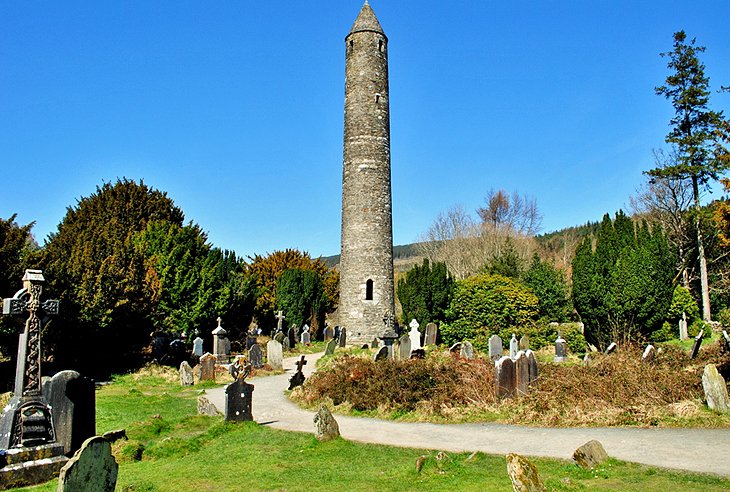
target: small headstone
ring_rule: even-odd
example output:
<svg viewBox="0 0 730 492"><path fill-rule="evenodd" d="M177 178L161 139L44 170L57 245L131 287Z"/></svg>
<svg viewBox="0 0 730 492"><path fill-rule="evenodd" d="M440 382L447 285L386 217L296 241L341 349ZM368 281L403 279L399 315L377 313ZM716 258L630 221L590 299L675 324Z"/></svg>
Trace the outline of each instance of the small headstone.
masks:
<svg viewBox="0 0 730 492"><path fill-rule="evenodd" d="M544 492L547 490L539 476L536 466L523 456L511 453L506 455L507 466L507 470L515 492Z"/></svg>
<svg viewBox="0 0 730 492"><path fill-rule="evenodd" d="M503 344L502 340L497 334L490 336L488 343L488 350L490 359L495 362L499 360L503 355Z"/></svg>
<svg viewBox="0 0 730 492"><path fill-rule="evenodd" d="M496 392L498 397L502 398L511 396L515 390L515 369L513 360L510 357L504 356L495 363Z"/></svg>
<svg viewBox="0 0 730 492"><path fill-rule="evenodd" d="M593 469L609 458L602 444L596 440L592 440L577 448L572 456L575 463L580 467L586 469Z"/></svg>
<svg viewBox="0 0 730 492"><path fill-rule="evenodd" d="M324 336L324 341L328 341L334 338L334 331L331 327L327 326L324 330L323 334Z"/></svg>
<svg viewBox="0 0 730 492"><path fill-rule="evenodd" d="M291 348L290 341L288 337L284 337L283 341L282 342L282 350L285 351L289 351Z"/></svg>
<svg viewBox="0 0 730 492"><path fill-rule="evenodd" d="M462 346L462 342L457 342L450 346L448 351L452 354L456 354L456 355L460 354Z"/></svg>
<svg viewBox="0 0 730 492"><path fill-rule="evenodd" d="M510 347L509 349L510 353L510 357L514 359L516 357L517 353L519 350L519 343L517 339L515 334L513 332L510 342Z"/></svg>
<svg viewBox="0 0 730 492"><path fill-rule="evenodd" d="M530 341L528 336L524 335L520 338L519 343L519 350L526 351L530 349Z"/></svg>
<svg viewBox="0 0 730 492"><path fill-rule="evenodd" d="M339 426L330 411L326 406L322 405L314 416L315 434L316 439L320 441L327 441L335 439L340 436Z"/></svg>
<svg viewBox="0 0 730 492"><path fill-rule="evenodd" d="M368 344L363 344L361 347L362 350L368 350L370 349L370 345Z"/></svg>
<svg viewBox="0 0 730 492"><path fill-rule="evenodd" d="M210 416L214 417L221 414L220 413L215 406L206 396L200 395L197 400L197 411L199 415Z"/></svg>
<svg viewBox="0 0 730 492"><path fill-rule="evenodd" d="M252 393L254 390L254 386L245 382L244 378L240 378L232 383L225 386L225 421L252 421L253 418L251 410L252 406Z"/></svg>
<svg viewBox="0 0 730 492"><path fill-rule="evenodd" d="M612 342L606 349L604 352L605 356L606 355L610 354L616 350L617 346L618 345L614 342Z"/></svg>
<svg viewBox="0 0 730 492"><path fill-rule="evenodd" d="M426 354L425 349L421 348L421 349L412 350L410 358L413 359L424 359Z"/></svg>
<svg viewBox="0 0 730 492"><path fill-rule="evenodd" d="M645 349L642 356L642 362L647 363L651 363L654 361L656 354L656 350L653 345L649 344Z"/></svg>
<svg viewBox="0 0 730 492"><path fill-rule="evenodd" d="M539 372L537 360L535 355L533 351L528 349L525 353L528 362L529 370L529 383L531 383L538 378Z"/></svg>
<svg viewBox="0 0 730 492"><path fill-rule="evenodd" d="M415 319L411 323L411 329L408 334L410 341L410 346L412 350L416 350L421 348L421 334L419 330L419 326Z"/></svg>
<svg viewBox="0 0 730 492"><path fill-rule="evenodd" d="M686 318L686 314L684 311L682 314L682 319L679 320L679 336L680 340L686 340L689 338L688 333L688 326Z"/></svg>
<svg viewBox="0 0 730 492"><path fill-rule="evenodd" d="M460 357L465 359L470 360L474 359L474 349L472 344L468 341L464 341L461 346L460 353Z"/></svg>
<svg viewBox="0 0 730 492"><path fill-rule="evenodd" d="M309 326L305 324L302 331L300 341L301 339L301 343L305 345L309 345L311 342L311 336L309 332Z"/></svg>
<svg viewBox="0 0 730 492"><path fill-rule="evenodd" d="M263 367L263 355L260 346L256 343L250 347L249 351L249 355L248 359L250 364L256 369Z"/></svg>
<svg viewBox="0 0 730 492"><path fill-rule="evenodd" d="M690 360L696 358L699 352L703 339L704 334L704 330L700 330L699 334L695 337L695 341L691 350L690 356Z"/></svg>
<svg viewBox="0 0 730 492"><path fill-rule="evenodd" d="M562 362L565 360L567 353L567 344L565 340L564 340L561 335L558 331L558 337L555 342L555 351L554 362Z"/></svg>
<svg viewBox="0 0 730 492"><path fill-rule="evenodd" d="M55 440L63 446L65 455L70 456L79 449L86 439L92 437L96 434L95 387L93 380L82 376L76 371L66 370L58 373L51 378L44 381L42 387L42 392L52 410L52 419L55 431Z"/></svg>
<svg viewBox="0 0 730 492"><path fill-rule="evenodd" d="M294 375L290 379L290 384L288 389L291 390L303 384L305 380L305 377L303 373L303 366L307 364L307 362L303 354L300 359L296 364L297 370Z"/></svg>
<svg viewBox="0 0 730 492"><path fill-rule="evenodd" d="M380 345L379 340L376 336L371 343L371 348L374 349L379 347Z"/></svg>
<svg viewBox="0 0 730 492"><path fill-rule="evenodd" d="M193 341L193 347L192 354L198 357L200 357L204 354L203 349L203 340L202 338L198 336Z"/></svg>
<svg viewBox="0 0 730 492"><path fill-rule="evenodd" d="M424 340L424 346L435 345L437 341L438 328L435 323L431 322L426 325L426 330Z"/></svg>
<svg viewBox="0 0 730 492"><path fill-rule="evenodd" d="M297 340L297 332L296 327L292 326L288 331L289 350L290 349L296 346Z"/></svg>
<svg viewBox="0 0 730 492"><path fill-rule="evenodd" d="M728 396L727 386L725 380L719 373L714 364L709 364L705 366L702 377L702 383L708 407L712 410L722 413L730 413L730 400Z"/></svg>
<svg viewBox="0 0 730 492"><path fill-rule="evenodd" d="M180 384L183 386L192 386L194 383L193 376L193 372L192 368L187 361L183 361L180 365L179 370Z"/></svg>
<svg viewBox="0 0 730 492"><path fill-rule="evenodd" d="M347 337L347 331L344 327L340 329L339 340L339 347L343 348L346 347Z"/></svg>
<svg viewBox="0 0 730 492"><path fill-rule="evenodd" d="M527 356L524 351L518 351L518 352L514 360L515 376L515 389L517 395L524 395L528 393L530 380L530 363Z"/></svg>
<svg viewBox="0 0 730 492"><path fill-rule="evenodd" d="M283 346L279 341L275 340L270 340L267 344L267 361L274 371L283 370Z"/></svg>
<svg viewBox="0 0 730 492"><path fill-rule="evenodd" d="M325 354L324 353L325 356L329 355L333 355L337 346L337 340L333 338L332 337L326 345Z"/></svg>
<svg viewBox="0 0 730 492"><path fill-rule="evenodd" d="M411 337L407 334L403 334L399 339L399 350L398 352L399 360L406 360L410 359L411 349Z"/></svg>
<svg viewBox="0 0 730 492"><path fill-rule="evenodd" d="M81 447L63 467L60 472L57 491L62 492L82 491L113 492L116 486L118 471L118 466L111 452L111 444L101 436L93 436L84 441Z"/></svg>
<svg viewBox="0 0 730 492"><path fill-rule="evenodd" d="M200 381L215 381L215 366L217 359L213 354L207 353L200 358Z"/></svg>
<svg viewBox="0 0 730 492"><path fill-rule="evenodd" d="M283 344L284 340L286 337L286 335L282 332L278 332L274 335L273 340L274 340L281 344Z"/></svg>
<svg viewBox="0 0 730 492"><path fill-rule="evenodd" d="M386 360L388 357L388 347L384 346L382 346L374 356L374 361L379 361Z"/></svg>

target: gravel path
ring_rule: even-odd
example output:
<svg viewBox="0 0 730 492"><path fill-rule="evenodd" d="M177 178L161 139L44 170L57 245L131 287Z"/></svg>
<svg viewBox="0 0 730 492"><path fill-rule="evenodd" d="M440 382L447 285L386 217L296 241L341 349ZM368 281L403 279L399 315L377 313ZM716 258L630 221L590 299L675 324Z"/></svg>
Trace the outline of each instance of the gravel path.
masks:
<svg viewBox="0 0 730 492"><path fill-rule="evenodd" d="M570 459L574 450L591 439L598 439L612 458L662 467L730 476L730 429L600 428L542 428L497 424L450 424L402 423L376 419L336 415L342 437L353 441L456 452L480 451L491 454L517 453L526 455ZM299 408L284 396L289 379L294 372L297 357L284 359L285 375L251 378L250 383L255 385L252 411L256 422L278 429L314 433L313 412ZM224 405L223 387L207 390L207 396L222 413ZM303 369L308 377L314 370L316 361L322 354L306 355L308 363Z"/></svg>

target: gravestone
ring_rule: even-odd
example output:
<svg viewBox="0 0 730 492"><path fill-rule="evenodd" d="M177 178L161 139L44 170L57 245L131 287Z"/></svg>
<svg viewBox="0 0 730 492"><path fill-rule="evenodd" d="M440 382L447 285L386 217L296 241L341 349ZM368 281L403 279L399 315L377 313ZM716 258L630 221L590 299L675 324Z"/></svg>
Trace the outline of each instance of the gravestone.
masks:
<svg viewBox="0 0 730 492"><path fill-rule="evenodd" d="M193 370L187 361L183 361L180 365L179 370L179 374L180 382L181 386L192 386L194 383L193 374Z"/></svg>
<svg viewBox="0 0 730 492"><path fill-rule="evenodd" d="M453 355L459 355L461 351L462 346L462 342L457 342L455 343L449 347L449 352Z"/></svg>
<svg viewBox="0 0 730 492"><path fill-rule="evenodd" d="M286 335L282 332L278 332L274 335L273 340L274 340L281 344L283 344L283 342L286 337Z"/></svg>
<svg viewBox="0 0 730 492"><path fill-rule="evenodd" d="M558 332L558 337L555 342L555 351L554 362L562 362L565 360L567 353L567 345L560 332Z"/></svg>
<svg viewBox="0 0 730 492"><path fill-rule="evenodd" d="M411 349L411 339L409 335L405 334L399 338L399 360L406 360L410 359Z"/></svg>
<svg viewBox="0 0 730 492"><path fill-rule="evenodd" d="M420 325L414 318L409 325L410 326L410 330L408 335L410 339L410 346L412 350L416 350L421 348L421 334L419 330Z"/></svg>
<svg viewBox="0 0 730 492"><path fill-rule="evenodd" d="M470 360L474 359L474 352L473 345L468 341L464 341L461 346L460 353L460 357L465 359Z"/></svg>
<svg viewBox="0 0 730 492"><path fill-rule="evenodd" d="M530 374L530 363L527 356L524 351L518 351L514 359L515 377L515 389L517 395L525 395L529 392Z"/></svg>
<svg viewBox="0 0 730 492"><path fill-rule="evenodd" d="M380 338L388 352L388 358L392 359L392 360L396 358L395 347L394 347L396 340L398 340L399 336L394 328L394 317L392 313L388 312L383 318L384 328L384 332Z"/></svg>
<svg viewBox="0 0 730 492"><path fill-rule="evenodd" d="M728 396L727 386L725 381L718 371L714 364L709 364L705 366L702 377L702 383L708 407L712 410L722 413L730 413L730 400Z"/></svg>
<svg viewBox="0 0 730 492"><path fill-rule="evenodd" d="M167 334L163 331L155 331L152 335L153 339L152 342L152 352L153 358L160 363L167 354L169 347L169 338Z"/></svg>
<svg viewBox="0 0 730 492"><path fill-rule="evenodd" d="M56 442L63 446L65 455L70 456L80 448L84 441L96 434L95 417L95 385L93 380L82 376L77 371L65 370L43 381L42 392L52 410L52 416Z"/></svg>
<svg viewBox="0 0 730 492"><path fill-rule="evenodd" d="M202 395L197 398L197 409L198 415L210 416L214 417L220 415L220 413L215 405L205 396Z"/></svg>
<svg viewBox="0 0 730 492"><path fill-rule="evenodd" d="M528 362L529 374L529 383L531 383L537 379L539 375L538 363L535 355L533 351L528 349L525 353Z"/></svg>
<svg viewBox="0 0 730 492"><path fill-rule="evenodd" d="M332 337L326 345L325 354L324 353L325 356L329 355L333 355L337 346L337 340L333 338Z"/></svg>
<svg viewBox="0 0 730 492"><path fill-rule="evenodd" d="M294 375L290 379L290 384L288 389L292 390L298 386L302 385L305 381L305 377L303 373L303 366L307 364L307 362L303 354L300 359L296 364L297 370Z"/></svg>
<svg viewBox="0 0 730 492"><path fill-rule="evenodd" d="M93 436L84 441L81 447L60 471L57 492L64 492L91 491L98 492L113 492L116 486L118 471L118 466L112 454L110 442L101 436Z"/></svg>
<svg viewBox="0 0 730 492"><path fill-rule="evenodd" d="M249 354L248 359L250 364L256 369L263 367L263 356L261 348L258 344L254 344L249 350Z"/></svg>
<svg viewBox="0 0 730 492"><path fill-rule="evenodd" d="M512 396L514 393L516 384L514 361L509 357L503 355L495 364L496 393L498 397L503 398Z"/></svg>
<svg viewBox="0 0 730 492"><path fill-rule="evenodd" d="M413 359L424 359L426 355L425 351L426 350L422 348L420 349L412 350L410 358Z"/></svg>
<svg viewBox="0 0 730 492"><path fill-rule="evenodd" d="M347 332L346 328L342 327L340 331L339 338L339 347L343 348L346 347L347 336Z"/></svg>
<svg viewBox="0 0 730 492"><path fill-rule="evenodd" d="M437 340L438 328L435 323L431 322L426 325L426 329L425 334L423 346L431 345L436 345Z"/></svg>
<svg viewBox="0 0 730 492"><path fill-rule="evenodd" d="M617 347L617 344L614 342L612 342L606 349L604 352L605 355L608 355L615 351Z"/></svg>
<svg viewBox="0 0 730 492"><path fill-rule="evenodd" d="M335 439L340 436L339 426L338 425L332 414L326 406L321 405L313 420L315 427L315 436L318 441L327 441Z"/></svg>
<svg viewBox="0 0 730 492"><path fill-rule="evenodd" d="M520 338L519 343L519 350L526 351L530 349L530 341L528 336L524 335Z"/></svg>
<svg viewBox="0 0 730 492"><path fill-rule="evenodd" d="M283 339L282 343L281 341L283 351L287 351L291 350L290 341L288 336L285 336Z"/></svg>
<svg viewBox="0 0 730 492"><path fill-rule="evenodd" d="M699 334L695 337L695 341L691 350L690 355L690 359L694 359L698 355L703 339L704 334L704 330L700 330Z"/></svg>
<svg viewBox="0 0 730 492"><path fill-rule="evenodd" d="M507 471L513 486L514 492L543 492L547 490L541 480L536 466L526 458L517 454L511 453L506 455L507 467Z"/></svg>
<svg viewBox="0 0 730 492"><path fill-rule="evenodd" d="M335 325L333 333L333 338L337 339L339 342L341 333L341 328L339 325Z"/></svg>
<svg viewBox="0 0 730 492"><path fill-rule="evenodd" d="M213 336L213 346L214 350L213 354L219 363L223 364L228 363L230 348L230 342L227 336L227 331L221 327L222 318L218 317L217 319L218 325L212 332Z"/></svg>
<svg viewBox="0 0 730 492"><path fill-rule="evenodd" d="M374 349L379 348L380 344L379 340L376 336L371 343L371 348Z"/></svg>
<svg viewBox="0 0 730 492"><path fill-rule="evenodd" d="M488 342L488 351L490 359L495 362L499 360L503 355L503 344L502 339L496 334L489 337Z"/></svg>
<svg viewBox="0 0 730 492"><path fill-rule="evenodd" d="M722 330L722 335L724 342L724 347L726 352L730 352L730 334L729 336L726 330Z"/></svg>
<svg viewBox="0 0 730 492"><path fill-rule="evenodd" d="M515 358L519 349L519 343L517 339L515 334L513 332L510 342L509 353L511 358Z"/></svg>
<svg viewBox="0 0 730 492"><path fill-rule="evenodd" d="M283 322L286 318L283 313L280 309L275 317L277 320L277 332L282 332L283 334Z"/></svg>
<svg viewBox="0 0 730 492"><path fill-rule="evenodd" d="M679 321L679 334L680 340L686 340L689 338L688 333L688 326L686 318L686 314L687 313L683 312L682 317Z"/></svg>
<svg viewBox="0 0 730 492"><path fill-rule="evenodd" d="M193 341L193 348L192 353L194 356L201 357L203 354L203 339L200 337L196 337Z"/></svg>
<svg viewBox="0 0 730 492"><path fill-rule="evenodd" d="M656 350L653 345L649 344L645 349L642 356L642 362L647 363L653 363L656 355Z"/></svg>
<svg viewBox="0 0 730 492"><path fill-rule="evenodd" d="M334 338L334 331L331 327L327 326L324 331L324 341L328 341Z"/></svg>
<svg viewBox="0 0 730 492"><path fill-rule="evenodd" d="M382 346L374 356L374 361L379 361L386 360L388 357L388 349L386 346Z"/></svg>
<svg viewBox="0 0 730 492"><path fill-rule="evenodd" d="M586 443L575 450L572 456L575 463L581 468L590 470L596 467L608 459L608 456L602 444L596 440L591 440Z"/></svg>
<svg viewBox="0 0 730 492"><path fill-rule="evenodd" d="M279 341L275 340L270 340L267 344L267 354L268 364L276 371L283 370L283 346Z"/></svg>
<svg viewBox="0 0 730 492"><path fill-rule="evenodd" d="M217 358L213 355L209 353L205 353L200 359L200 381L215 381L215 366Z"/></svg>
<svg viewBox="0 0 730 492"><path fill-rule="evenodd" d="M225 386L225 410L224 415L226 421L252 421L253 419L251 408L252 408L252 394L254 390L254 386L245 382L244 378L240 377L236 381Z"/></svg>
<svg viewBox="0 0 730 492"><path fill-rule="evenodd" d="M185 342L181 338L176 338L170 343L168 355L164 359L164 364L169 365L174 367L178 367L181 362L187 358L187 350Z"/></svg>
<svg viewBox="0 0 730 492"><path fill-rule="evenodd" d="M295 347L297 342L297 332L296 327L292 326L288 331L288 333L289 349L290 349Z"/></svg>
<svg viewBox="0 0 730 492"><path fill-rule="evenodd" d="M301 336L301 343L305 345L309 345L311 342L311 337L309 331L309 326L305 324L302 331Z"/></svg>

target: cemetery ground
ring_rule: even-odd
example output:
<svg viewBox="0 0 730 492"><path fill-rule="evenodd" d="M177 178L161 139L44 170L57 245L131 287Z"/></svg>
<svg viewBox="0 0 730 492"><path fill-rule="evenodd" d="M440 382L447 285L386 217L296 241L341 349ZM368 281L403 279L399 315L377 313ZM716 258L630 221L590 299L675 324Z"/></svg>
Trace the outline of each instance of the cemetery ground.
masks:
<svg viewBox="0 0 730 492"><path fill-rule="evenodd" d="M309 433L280 431L257 423L225 423L222 417L205 417L196 415L196 400L202 388L211 393L216 384L206 383L181 388L177 371L151 366L137 373L118 377L97 392L97 429L99 433L124 428L129 439L117 441L113 447L120 468L117 491L166 491L199 490L224 491L259 490L512 490L503 455L449 452L364 444L338 439L328 442L319 442ZM730 480L710 475L678 472L611 460L592 471L584 471L568 460L534 458L548 490L618 490L629 491L670 489L720 491L730 488ZM49 491L56 489L56 480L42 485L20 490ZM426 456L422 471L416 472L416 459ZM286 378L282 375L252 379L253 384L261 383L263 379Z"/></svg>

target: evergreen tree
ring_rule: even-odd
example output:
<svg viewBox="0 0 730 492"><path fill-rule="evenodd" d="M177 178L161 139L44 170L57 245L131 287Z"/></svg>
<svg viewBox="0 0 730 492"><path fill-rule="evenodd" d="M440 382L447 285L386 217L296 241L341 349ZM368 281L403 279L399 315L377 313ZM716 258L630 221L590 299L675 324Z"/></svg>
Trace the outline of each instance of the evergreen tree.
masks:
<svg viewBox="0 0 730 492"><path fill-rule="evenodd" d="M445 319L444 312L448 307L453 289L454 280L448 273L445 263L438 262L431 265L428 259L424 259L422 265L416 265L406 273L405 278L400 279L397 285L397 295L402 307L404 322L409 323L411 319L416 319L422 325L432 322L442 323Z"/></svg>
<svg viewBox="0 0 730 492"><path fill-rule="evenodd" d="M548 321L563 322L568 321L572 308L567 282L562 271L547 262L542 261L536 253L530 267L523 276L523 283L533 291L537 297L539 302L538 307L540 315Z"/></svg>
<svg viewBox="0 0 730 492"><path fill-rule="evenodd" d="M277 308L285 312L288 322L297 326L302 326L306 323L314 327L323 326L325 317L329 303L320 276L314 270L288 269L278 278L276 291L277 301Z"/></svg>

